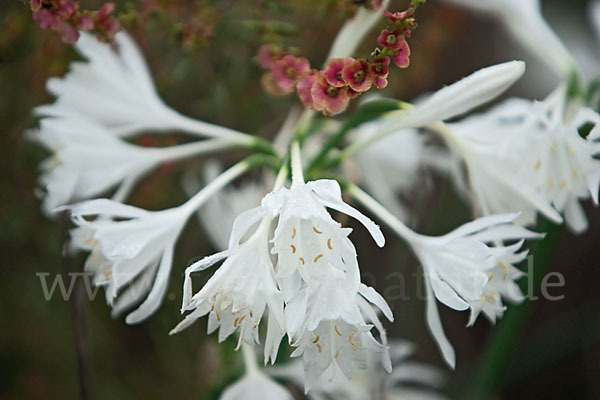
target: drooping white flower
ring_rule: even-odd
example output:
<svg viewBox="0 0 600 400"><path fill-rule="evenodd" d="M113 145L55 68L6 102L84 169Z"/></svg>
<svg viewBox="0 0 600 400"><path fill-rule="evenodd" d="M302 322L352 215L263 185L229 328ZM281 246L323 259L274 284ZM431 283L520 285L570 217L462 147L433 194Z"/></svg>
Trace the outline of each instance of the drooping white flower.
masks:
<svg viewBox="0 0 600 400"><path fill-rule="evenodd" d="M83 116L93 120L117 135L126 135L142 130L157 130L173 128L172 113L159 97L154 86L149 70L137 46L127 33L120 31L115 37L116 50L109 44L98 41L92 34L83 32L74 47L88 62L72 62L70 72L63 78L52 78L48 80L47 87L50 93L58 98L54 104L41 106L36 109L37 113L44 116Z"/></svg>
<svg viewBox="0 0 600 400"><path fill-rule="evenodd" d="M72 117L59 117L40 120L40 129L32 132L34 138L55 153L41 165L43 171L40 181L46 192L43 207L46 212L50 214L59 206L75 201L99 196L120 184L132 185L143 175L163 162L171 161L228 147L235 143L231 141L222 139L202 141L164 148L149 148L130 144L113 135L101 126L89 120Z"/></svg>
<svg viewBox="0 0 600 400"><path fill-rule="evenodd" d="M78 228L74 230L73 243L76 247L92 252L86 261L85 270L94 273L94 284L106 286L108 303L113 307L113 314L117 315L144 300L136 309L127 316L126 322L132 324L140 322L155 312L161 304L165 295L172 266L174 247L183 228L190 216L215 192L248 169L248 164L243 162L234 166L221 175L181 206L165 210L152 212L106 199L90 200L68 207ZM95 220L87 219L98 215Z"/></svg>
<svg viewBox="0 0 600 400"><path fill-rule="evenodd" d="M532 102L522 99L511 99L483 114L470 117L462 121L448 125L449 130L440 130L451 146L464 159L467 169L467 181L476 207L480 214L522 212L520 219L523 224L534 223L538 211L557 222L562 222L556 210L563 212L568 226L577 233L587 229L587 222L578 200L590 198L597 202L600 179L600 162L593 157L599 153L600 147L596 141L600 131L600 116L589 108L578 108L572 117L566 108L563 88L556 91L543 102ZM578 129L590 123L594 128L586 138L581 137Z"/></svg>
<svg viewBox="0 0 600 400"><path fill-rule="evenodd" d="M499 19L514 38L530 51L546 63L546 65L560 77L566 77L576 68L573 58L565 46L545 20L541 12L540 0L446 0L454 3L488 13Z"/></svg>
<svg viewBox="0 0 600 400"><path fill-rule="evenodd" d="M435 299L453 309L460 311L472 309L469 324L471 326L482 309L492 322L504 312L501 297L505 293L509 294L509 299L513 301L523 299L513 280L522 275L514 274L513 264L517 264L526 258L527 251L519 251L524 239L538 238L542 236L512 224L518 215L509 214L484 217L466 224L445 235L438 237L415 236L409 242L423 267L427 289L427 316L428 326L442 353L446 362L453 367L455 363L454 351L443 333ZM506 246L501 243L511 240L520 240L516 244ZM497 273L503 281L491 281ZM501 284L501 292L495 288ZM496 243L495 247L485 243Z"/></svg>
<svg viewBox="0 0 600 400"><path fill-rule="evenodd" d="M145 298L141 305L126 317L127 323L138 323L156 311L164 299L172 265L172 258L175 244L183 226L186 222L189 214L178 209L155 212L147 211L108 200L101 199L88 201L74 205L71 210L75 223L89 233L82 237L83 241L74 241L75 245L84 249L91 249L92 253L86 262L86 270L97 273L95 283L107 286L110 293L110 305L120 312L135 305L137 300ZM98 221L86 221L85 216L103 215ZM125 221L114 221L115 217ZM124 298L129 300L123 305ZM152 285L148 285L148 281L152 281Z"/></svg>
<svg viewBox="0 0 600 400"><path fill-rule="evenodd" d="M75 48L88 62L72 62L68 75L62 78L50 78L47 83L47 90L58 99L54 103L37 107L36 112L39 116L52 117L72 117L88 119L115 135L128 136L143 131L182 130L203 136L228 138L247 139L245 135L227 128L206 123L186 117L168 107L160 98L154 86L151 75L140 51L130 36L126 32L122 31L115 35L114 45L98 41L94 35L82 31Z"/></svg>
<svg viewBox="0 0 600 400"><path fill-rule="evenodd" d="M396 341L391 343L390 352L394 370L391 374L384 370L378 360L372 356L367 359L368 367L349 379L342 373L334 374L332 378L325 374L320 377L307 396L311 400L362 400L370 398L383 398L392 400L409 399L444 399L442 395L436 393L433 389L441 387L444 381L442 373L432 366L406 360L414 351L414 346L408 343ZM268 369L269 374L300 386L304 385L306 379L301 361L296 361L281 366L277 365Z"/></svg>
<svg viewBox="0 0 600 400"><path fill-rule="evenodd" d="M433 237L421 235L412 231L396 217L366 193L354 186L349 190L355 198L383 220L401 237L409 244L423 267L427 293L427 321L428 327L438 346L446 363L454 369L455 363L455 355L454 350L444 333L439 316L435 299L453 309L461 311L471 309L469 325L473 324L481 310L493 322L503 314L502 296L513 302L522 300L522 295L514 283L521 275L515 272L514 264L521 262L527 256L527 251L519 251L525 239L536 239L544 236L514 224L518 214L493 215L481 218L466 224L443 236ZM516 244L504 245L507 241L516 241Z"/></svg>
<svg viewBox="0 0 600 400"><path fill-rule="evenodd" d="M392 321L392 314L385 300L373 289L362 284L355 249L348 237L350 231L332 219L325 206L353 217L362 223L381 247L385 242L379 227L358 211L342 201L339 184L335 181L323 180L305 183L302 176L299 149L297 145L292 148L292 185L290 189L283 188L264 199L259 213L280 216L273 238L273 253L277 255L277 277L286 302L285 315L285 330L292 344L297 347L292 356L302 356L307 378L305 388L307 392L321 374L337 367L350 378L355 370L366 368L366 356L371 352L379 353L385 366L390 368L384 331L372 306L379 308ZM381 342L376 341L370 331L374 324L380 332Z"/></svg>
<svg viewBox="0 0 600 400"><path fill-rule="evenodd" d="M180 324L171 331L172 335L186 328L202 316L209 314L208 325L208 334L219 328L219 342L223 341L235 331L239 331L239 346L242 340L251 345L259 344L258 327L267 306L270 313L269 324L275 323L279 326L283 326L283 300L275 280L273 268L268 246L269 219L263 219L260 225L248 240L233 245L226 251L204 258L186 269L183 299L182 312L191 311ZM191 274L205 269L223 260L225 260L215 273L197 294L192 295ZM273 349L265 349L265 354L271 354ZM233 235L238 234L234 226Z"/></svg>

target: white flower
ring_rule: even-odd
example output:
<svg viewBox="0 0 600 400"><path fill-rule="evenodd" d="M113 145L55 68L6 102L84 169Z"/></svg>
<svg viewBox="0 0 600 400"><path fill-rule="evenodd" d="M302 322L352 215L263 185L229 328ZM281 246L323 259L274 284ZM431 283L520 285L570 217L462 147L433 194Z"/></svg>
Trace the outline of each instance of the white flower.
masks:
<svg viewBox="0 0 600 400"><path fill-rule="evenodd" d="M453 3L473 8L477 10L489 13L499 19L514 37L518 41L530 51L546 63L548 67L561 77L566 77L576 67L571 55L565 46L544 19L541 11L540 0L447 0Z"/></svg>
<svg viewBox="0 0 600 400"><path fill-rule="evenodd" d="M332 378L327 374L323 374L307 396L310 400L362 400L370 398L403 399L443 399L444 397L429 389L442 387L444 378L440 371L431 366L406 360L414 351L414 346L408 343L399 341L391 343L390 350L394 371L390 374L382 368L378 360L373 357L368 357L368 365L367 369L360 371L351 379L340 373L334 374ZM267 370L270 375L289 381L300 386L304 385L306 380L301 362L292 362L281 366L273 366Z"/></svg>
<svg viewBox="0 0 600 400"><path fill-rule="evenodd" d="M141 322L157 310L165 295L172 264L172 259L175 243L189 215L185 210L179 209L151 212L103 199L80 203L72 206L71 211L75 223L82 228L87 235L77 234L74 238L74 244L80 248L93 250L86 263L86 270L97 273L95 283L108 286L107 290L110 294L110 304L117 314L136 304L142 298L146 298L139 307L127 316L126 321L131 324ZM86 221L85 216L101 215L104 217L95 221ZM110 220L115 219L126 219L122 221Z"/></svg>
<svg viewBox="0 0 600 400"><path fill-rule="evenodd" d="M258 327L267 306L275 320L269 319L269 324L276 322L278 326L283 326L283 299L277 287L268 246L269 219L264 219L250 238L241 244L234 244L226 251L204 258L186 269L183 299L182 312L191 311L179 325L172 330L171 334L177 333L191 325L194 321L209 313L208 326L208 334L219 328L219 342L223 341L235 331L239 330L239 346L242 340L251 345L259 344ZM200 291L192 296L191 274L205 269L225 259L223 263ZM270 354L274 349L265 349L265 354ZM234 225L233 235L238 234Z"/></svg>
<svg viewBox="0 0 600 400"><path fill-rule="evenodd" d="M293 400L292 396L284 387L273 380L263 373L257 370L253 370L245 374L242 378L226 388L219 398L221 400L255 400L259 399L264 400Z"/></svg>
<svg viewBox="0 0 600 400"><path fill-rule="evenodd" d="M481 218L466 224L443 236L431 237L418 234L412 231L395 216L371 197L356 186L352 186L349 191L354 197L385 222L401 237L409 244L422 265L426 282L427 298L427 321L428 327L438 346L446 363L454 369L455 363L455 354L452 346L444 334L437 308L435 298L450 308L461 311L471 309L469 325L473 324L481 310L493 322L503 314L502 296L513 302L522 300L522 295L513 281L520 277L512 265L520 262L527 256L527 251L519 251L525 239L539 238L544 236L513 224L518 214L493 215ZM515 245L504 245L505 241L516 241Z"/></svg>
<svg viewBox="0 0 600 400"><path fill-rule="evenodd" d="M508 298L512 300L521 299L520 293L512 280L520 277L512 272L512 264L521 262L527 256L527 251L518 252L523 239L538 238L542 236L512 224L517 214L507 214L484 217L463 225L450 233L439 237L428 237L420 235L414 235L408 240L423 267L427 290L427 320L429 329L436 340L446 362L454 368L455 362L455 354L442 329L432 292L436 299L451 308L459 311L472 309L469 325L473 324L480 310L484 310L486 315L493 321L492 315L501 316L503 309L500 296L512 289L515 293ZM501 244L509 240L521 240L513 245L505 246ZM494 286L507 284L507 290L498 291ZM492 286L488 285L497 273L502 282L493 281ZM494 247L485 243L497 243Z"/></svg>
<svg viewBox="0 0 600 400"><path fill-rule="evenodd" d="M418 170L421 163L425 145L422 138L415 129L405 129L385 137L377 141L357 154L356 159L360 172L360 180L370 193L378 200L404 220L408 220L408 211L398 198L398 194L403 194L412 189L418 177ZM352 138L353 141L366 140L379 131L381 124L380 120L360 125L356 130Z"/></svg>
<svg viewBox="0 0 600 400"><path fill-rule="evenodd" d="M43 207L47 213L52 213L56 207L78 200L94 197L112 188L125 180L134 180L164 160L157 151L146 149L124 142L113 136L101 127L89 121L73 118L58 118L54 119L45 119L40 122L40 129L34 133L36 139L55 153L41 165L43 172L39 180L46 191Z"/></svg>
<svg viewBox="0 0 600 400"><path fill-rule="evenodd" d="M241 214L235 221L229 247L241 249L252 240L238 244L249 228L261 219L279 217L279 221L272 240L273 246L272 252L277 255L276 278L286 303L282 326L297 349L293 356L303 355L307 372L312 378L316 378L335 361L350 377L353 369L363 367L367 349L381 353L385 363L386 353L385 345L377 342L369 332L373 323L383 332L382 328L369 303L376 304L391 321L391 312L382 297L372 289L361 284L355 248L347 237L350 231L334 221L326 210L325 206L341 211L356 218L366 226L380 245L385 242L378 227L366 217L342 201L339 185L334 181L321 180L313 182L293 184L291 189L283 188L266 196L263 200L261 206ZM263 260L270 263L270 259L265 255ZM265 356L272 350L265 348ZM263 245L266 252L266 237Z"/></svg>
<svg viewBox="0 0 600 400"><path fill-rule="evenodd" d="M235 145L236 142L226 139L217 139L193 142L181 145L161 148L142 147L128 143L113 135L101 126L89 120L72 117L59 117L40 120L40 129L32 132L33 138L55 153L41 165L43 171L40 181L46 192L43 207L47 213L52 214L57 207L75 201L94 197L102 194L122 183L125 186L132 186L143 175L162 163L217 150Z"/></svg>
<svg viewBox="0 0 600 400"><path fill-rule="evenodd" d="M148 317L158 309L165 295L172 265L174 247L183 227L191 215L213 194L249 168L248 163L242 162L230 168L181 206L161 211L152 212L104 199L91 200L68 207L78 228L74 230L73 243L76 247L92 252L86 262L85 270L95 273L94 284L106 286L108 303L113 307L113 314L117 315L144 299L137 309L127 316L126 323L133 324L140 322ZM99 216L94 220L87 220L93 216Z"/></svg>
<svg viewBox="0 0 600 400"><path fill-rule="evenodd" d="M543 102L532 102L521 99L511 99L483 114L471 117L456 123L448 124L449 130L441 130L452 148L463 157L467 168L468 180L476 207L481 214L523 212L520 221L525 224L534 223L537 211L557 222L562 222L556 210L564 212L566 222L574 232L583 232L587 227L587 221L578 200L591 198L597 203L600 180L600 162L593 157L600 152L600 145L596 142L600 131L600 117L590 109L580 107L572 117L565 108L564 90L559 89ZM585 139L580 136L579 129L588 123L595 125L592 131Z"/></svg>
<svg viewBox="0 0 600 400"><path fill-rule="evenodd" d="M93 34L81 32L75 48L88 62L75 62L70 65L70 72L63 78L50 78L47 83L47 90L57 98L55 103L36 107L36 113L41 116L52 117L74 117L88 119L103 127L114 135L127 136L146 130L157 131L178 129L203 136L244 139L248 140L247 135L222 127L191 119L180 114L168 107L159 97L146 64L137 46L126 32L122 31L115 35L114 45L98 41Z"/></svg>
<svg viewBox="0 0 600 400"><path fill-rule="evenodd" d="M142 130L172 129L171 112L158 96L147 66L139 50L129 35L123 31L116 34L115 41L118 52L109 44L98 41L92 34L82 32L75 48L88 62L72 62L70 72L63 78L52 78L48 80L47 87L50 93L57 97L55 104L38 107L37 113L44 116L83 116L91 119L117 135L126 135Z"/></svg>

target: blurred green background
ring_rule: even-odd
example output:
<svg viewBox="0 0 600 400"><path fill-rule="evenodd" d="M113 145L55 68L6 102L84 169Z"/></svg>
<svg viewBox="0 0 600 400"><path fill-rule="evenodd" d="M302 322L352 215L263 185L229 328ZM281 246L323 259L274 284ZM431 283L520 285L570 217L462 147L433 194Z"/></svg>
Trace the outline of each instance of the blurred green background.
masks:
<svg viewBox="0 0 600 400"><path fill-rule="evenodd" d="M47 273L50 284L57 275L80 271L84 255L64 260L60 252L68 223L46 219L40 212L40 202L35 196L38 163L48 154L25 138L24 131L37 125L30 109L51 100L43 88L46 78L66 73L68 62L78 57L54 32L41 31L32 21L28 1L4 0L0 12L0 258L0 399L80 399L82 378L89 399L212 399L243 370L232 341L219 346L214 335L207 337L204 319L177 337L169 337L167 333L180 319L182 271L192 261L213 251L196 221L192 220L178 245L168 297L158 313L140 326L127 326L122 319L112 320L101 289L93 301L88 301L82 281L78 279L70 302L57 295L46 302L37 273ZM292 97L282 99L266 96L259 84L260 71L252 58L262 41L275 39L295 47L315 65L320 65L345 14L334 0L242 1L156 1L116 2L124 26L136 37L145 53L161 94L168 104L190 116L270 138L282 123L289 108L297 101ZM498 379L501 385L492 399L600 399L600 310L599 306L600 210L587 206L591 229L579 238L563 232L547 270L564 274L566 286L552 289L550 294L565 295L562 301L532 301L531 315L508 354L510 366ZM393 71L384 95L409 100L418 94L441 87L485 65L516 58L528 61L528 73L510 94L541 98L552 88L553 77L505 35L500 27L489 19L431 0L418 13L420 27L411 42L413 56L410 69ZM356 228L354 237L366 282L373 285L392 303L397 323L388 326L391 336L404 338L419 344L415 358L445 368L424 326L424 304L414 297L419 286L411 279L404 294L390 273L401 272L408 277L417 271L416 264L404 246L389 233L386 249L375 249L365 231ZM457 351L458 371L449 375L447 393L460 400L464 389L472 385L493 329L482 317L473 328L466 329L467 315L440 307L444 326ZM434 177L434 190L407 194L415 214L422 216L419 228L427 233L442 233L469 219L469 213L448 182ZM162 168L139 185L130 202L149 209L171 207L186 199L178 180L184 169L202 170L202 159ZM562 24L565 32L574 27L585 32L585 1L554 1L543 2L551 20ZM173 134L159 140L159 144L177 143L183 136ZM96 10L102 2L82 1L83 6ZM239 159L240 154L230 154L225 162ZM396 9L407 3L395 1Z"/></svg>

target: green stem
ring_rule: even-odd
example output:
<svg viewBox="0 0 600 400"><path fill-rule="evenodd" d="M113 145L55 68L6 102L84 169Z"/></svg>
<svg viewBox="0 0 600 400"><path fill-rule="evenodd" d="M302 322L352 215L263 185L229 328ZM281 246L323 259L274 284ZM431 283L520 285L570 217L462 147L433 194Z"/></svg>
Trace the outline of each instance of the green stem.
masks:
<svg viewBox="0 0 600 400"><path fill-rule="evenodd" d="M469 380L473 383L467 387L466 393L458 398L469 400L482 400L489 399L499 389L508 368L515 355L515 350L520 339L522 331L531 313L534 304L531 300L527 300L519 305L510 307L502 320L494 330L483 355L479 366ZM531 287L538 291L540 287L545 271L550 264L560 239L563 228L545 220L539 226L540 231L546 232L546 237L536 244L534 253L532 275L520 281L520 286L523 292L527 294L527 288ZM528 280L532 280L532 285Z"/></svg>

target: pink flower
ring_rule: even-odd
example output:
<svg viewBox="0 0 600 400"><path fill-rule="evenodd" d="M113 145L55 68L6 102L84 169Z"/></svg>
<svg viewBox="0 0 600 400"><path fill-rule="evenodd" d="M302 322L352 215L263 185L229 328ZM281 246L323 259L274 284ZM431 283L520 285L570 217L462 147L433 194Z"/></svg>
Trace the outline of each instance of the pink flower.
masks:
<svg viewBox="0 0 600 400"><path fill-rule="evenodd" d="M60 29L61 39L64 43L71 44L72 44L76 43L79 37L79 33L77 29L73 26L69 24L65 23L64 23Z"/></svg>
<svg viewBox="0 0 600 400"><path fill-rule="evenodd" d="M382 89L386 87L388 83L387 78L389 74L390 57L382 57L380 58L374 59L370 66L370 72L374 83L377 89Z"/></svg>
<svg viewBox="0 0 600 400"><path fill-rule="evenodd" d="M411 15L406 11L400 12L396 12L392 13L388 11L385 11L385 15L388 19L390 21L393 23L404 20Z"/></svg>
<svg viewBox="0 0 600 400"><path fill-rule="evenodd" d="M34 20L42 29L52 30L59 29L63 22L59 20L54 13L52 13L49 9L43 8L38 11L34 11L32 16Z"/></svg>
<svg viewBox="0 0 600 400"><path fill-rule="evenodd" d="M383 29L380 34L378 38L378 43L383 46L389 49L396 50L401 48L406 42L404 38L401 34L396 32L392 32L386 29Z"/></svg>
<svg viewBox="0 0 600 400"><path fill-rule="evenodd" d="M98 12L96 16L96 30L98 31L96 36L100 39L112 40L114 36L120 29L120 25L117 19L109 15L114 12L116 8L115 3L109 2L103 5Z"/></svg>
<svg viewBox="0 0 600 400"><path fill-rule="evenodd" d="M346 81L343 79L342 74L343 69L355 60L351 58L340 59L342 58L335 58L328 61L323 72L324 76L328 83L332 86L338 87L342 87L347 85Z"/></svg>
<svg viewBox="0 0 600 400"><path fill-rule="evenodd" d="M271 69L275 81L284 91L291 92L298 79L310 71L310 63L304 58L298 58L291 55L287 55L274 63Z"/></svg>
<svg viewBox="0 0 600 400"><path fill-rule="evenodd" d="M257 60L262 69L271 69L275 61L281 59L283 55L283 51L280 47L270 44L265 44L260 47L257 54Z"/></svg>
<svg viewBox="0 0 600 400"><path fill-rule="evenodd" d="M403 36L400 36L401 40L400 39L401 46L396 50L396 54L394 57L394 61L399 68L405 68L409 66L410 60L409 58L411 53L410 48Z"/></svg>
<svg viewBox="0 0 600 400"><path fill-rule="evenodd" d="M350 86L351 89L357 92L364 92L370 89L373 83L372 77L370 73L370 65L365 59L357 59L345 66L342 71L342 77L346 83Z"/></svg>
<svg viewBox="0 0 600 400"><path fill-rule="evenodd" d="M77 26L77 28L83 31L88 31L94 28L94 23L93 18L89 15L82 15L79 19Z"/></svg>
<svg viewBox="0 0 600 400"><path fill-rule="evenodd" d="M348 87L338 87L330 85L322 72L318 72L315 77L315 81L311 89L311 95L313 99L313 109L322 110L325 115L335 115L344 111L348 106L350 98L348 93L349 89Z"/></svg>
<svg viewBox="0 0 600 400"><path fill-rule="evenodd" d="M297 83L296 88L298 95L303 104L308 108L314 108L314 101L311 92L312 87L316 80L316 76L318 73L318 71L314 70L309 74L304 75Z"/></svg>
<svg viewBox="0 0 600 400"><path fill-rule="evenodd" d="M275 80L271 72L266 72L261 78L261 83L266 92L272 95L277 96L283 96L289 94L293 90L284 90Z"/></svg>

